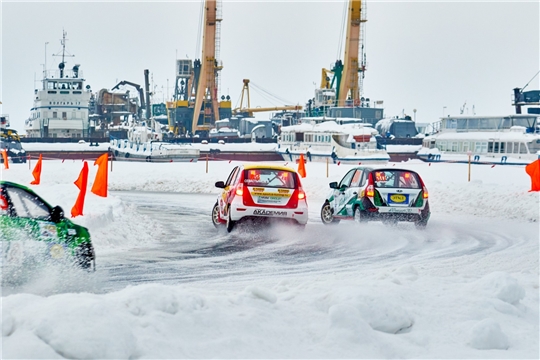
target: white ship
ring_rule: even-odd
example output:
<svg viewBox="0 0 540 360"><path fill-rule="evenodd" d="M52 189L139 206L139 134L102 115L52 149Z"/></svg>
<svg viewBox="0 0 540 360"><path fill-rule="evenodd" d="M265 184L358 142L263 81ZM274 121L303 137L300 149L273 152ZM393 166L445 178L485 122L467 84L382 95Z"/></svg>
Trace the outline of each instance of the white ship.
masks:
<svg viewBox="0 0 540 360"><path fill-rule="evenodd" d="M424 138L422 147L416 155L421 159L428 162L468 162L490 164L526 165L537 159L540 149L540 133L537 121L539 116L535 114L517 114L504 116L470 116L464 115L442 118L440 124L440 132Z"/></svg>
<svg viewBox="0 0 540 360"><path fill-rule="evenodd" d="M387 163L390 159L386 150L379 148L375 136L379 133L368 123L357 123L358 119L338 118L334 119L324 118L303 118L301 124L283 127L278 142L277 152L287 161L295 161L303 154L305 160L309 161L358 164L362 163Z"/></svg>
<svg viewBox="0 0 540 360"><path fill-rule="evenodd" d="M65 48L66 32L63 32L62 47L62 59L57 70L50 70L44 69L41 89L34 89L34 101L30 116L25 122L26 136L32 138L81 138L90 136L95 127L89 120L89 102L91 94L90 86L84 86L84 80L79 64L75 64L70 70L66 69L66 62L65 58L71 56L66 54Z"/></svg>

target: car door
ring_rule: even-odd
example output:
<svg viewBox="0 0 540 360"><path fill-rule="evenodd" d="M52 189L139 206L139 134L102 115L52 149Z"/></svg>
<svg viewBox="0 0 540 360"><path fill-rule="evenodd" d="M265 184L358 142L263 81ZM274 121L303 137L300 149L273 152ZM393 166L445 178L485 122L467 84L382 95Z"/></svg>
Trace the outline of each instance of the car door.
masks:
<svg viewBox="0 0 540 360"><path fill-rule="evenodd" d="M16 240L21 235L21 231L27 235L30 239L51 242L58 242L65 237L66 230L62 223L58 224L51 221L51 208L45 201L35 194L21 188L12 186L5 186L4 192L10 205L9 216L4 217L6 222L9 222L14 232L12 235L16 236Z"/></svg>
<svg viewBox="0 0 540 360"><path fill-rule="evenodd" d="M220 210L221 216L224 220L228 214L227 210L227 206L230 201L232 195L231 192L234 188L235 181L237 180L239 171L240 171L240 167L236 166L231 172L224 185L225 185L222 191L219 203Z"/></svg>
<svg viewBox="0 0 540 360"><path fill-rule="evenodd" d="M358 188L362 174L362 170L358 169L352 169L344 176L338 185L334 195L335 200L334 203L334 213L338 216L348 217L353 215L352 210L352 206L354 201L357 197L358 192Z"/></svg>

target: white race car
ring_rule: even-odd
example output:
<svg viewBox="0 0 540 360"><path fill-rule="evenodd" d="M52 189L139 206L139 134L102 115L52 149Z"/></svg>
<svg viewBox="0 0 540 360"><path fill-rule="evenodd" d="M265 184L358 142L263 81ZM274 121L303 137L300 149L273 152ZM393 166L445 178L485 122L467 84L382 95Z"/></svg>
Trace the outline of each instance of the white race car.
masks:
<svg viewBox="0 0 540 360"><path fill-rule="evenodd" d="M303 229L308 221L308 208L305 193L302 188L300 177L295 170L288 167L268 165L244 165L233 168L226 182L220 181L216 182L215 186L224 190L219 195L212 211L212 219L214 226L219 227L225 225L228 232L231 232L237 222L247 219L264 220L270 222L289 222Z"/></svg>

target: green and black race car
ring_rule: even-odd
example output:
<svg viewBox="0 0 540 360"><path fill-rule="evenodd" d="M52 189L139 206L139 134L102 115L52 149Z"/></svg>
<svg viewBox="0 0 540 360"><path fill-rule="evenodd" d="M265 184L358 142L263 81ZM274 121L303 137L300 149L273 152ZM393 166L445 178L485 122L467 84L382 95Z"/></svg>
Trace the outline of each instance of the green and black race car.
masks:
<svg viewBox="0 0 540 360"><path fill-rule="evenodd" d="M431 214L428 198L428 191L420 175L414 171L394 168L375 168L359 166L354 168L347 172L339 183L333 182L329 184L331 190L326 199L321 210L321 221L326 225L340 222L340 220L353 219L361 223L368 221L379 221L392 225L400 221L414 222L418 230L426 227Z"/></svg>
<svg viewBox="0 0 540 360"><path fill-rule="evenodd" d="M67 262L88 270L95 270L95 255L88 229L74 223L65 217L62 208L58 206L53 207L30 189L22 185L7 181L0 181L0 238L3 248L4 262L9 262L13 253L20 252L22 241L30 239L43 245L44 257L54 261Z"/></svg>

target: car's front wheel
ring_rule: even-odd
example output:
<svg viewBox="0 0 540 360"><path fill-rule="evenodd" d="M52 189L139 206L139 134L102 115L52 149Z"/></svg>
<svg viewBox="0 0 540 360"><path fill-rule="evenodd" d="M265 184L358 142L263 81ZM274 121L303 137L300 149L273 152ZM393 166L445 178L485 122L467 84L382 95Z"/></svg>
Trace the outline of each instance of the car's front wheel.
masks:
<svg viewBox="0 0 540 360"><path fill-rule="evenodd" d="M220 211L218 202L216 202L212 210L212 215L211 213L212 218L212 222L214 226L214 227L219 228L222 224L220 216Z"/></svg>
<svg viewBox="0 0 540 360"><path fill-rule="evenodd" d="M326 201L323 205L321 209L321 218L322 222L326 225L335 224L339 223L340 220L334 218L332 207L328 201Z"/></svg>
<svg viewBox="0 0 540 360"><path fill-rule="evenodd" d="M85 270L92 271L96 271L95 259L95 255L93 247L91 243L84 243L79 245L75 251L76 263L79 267Z"/></svg>

